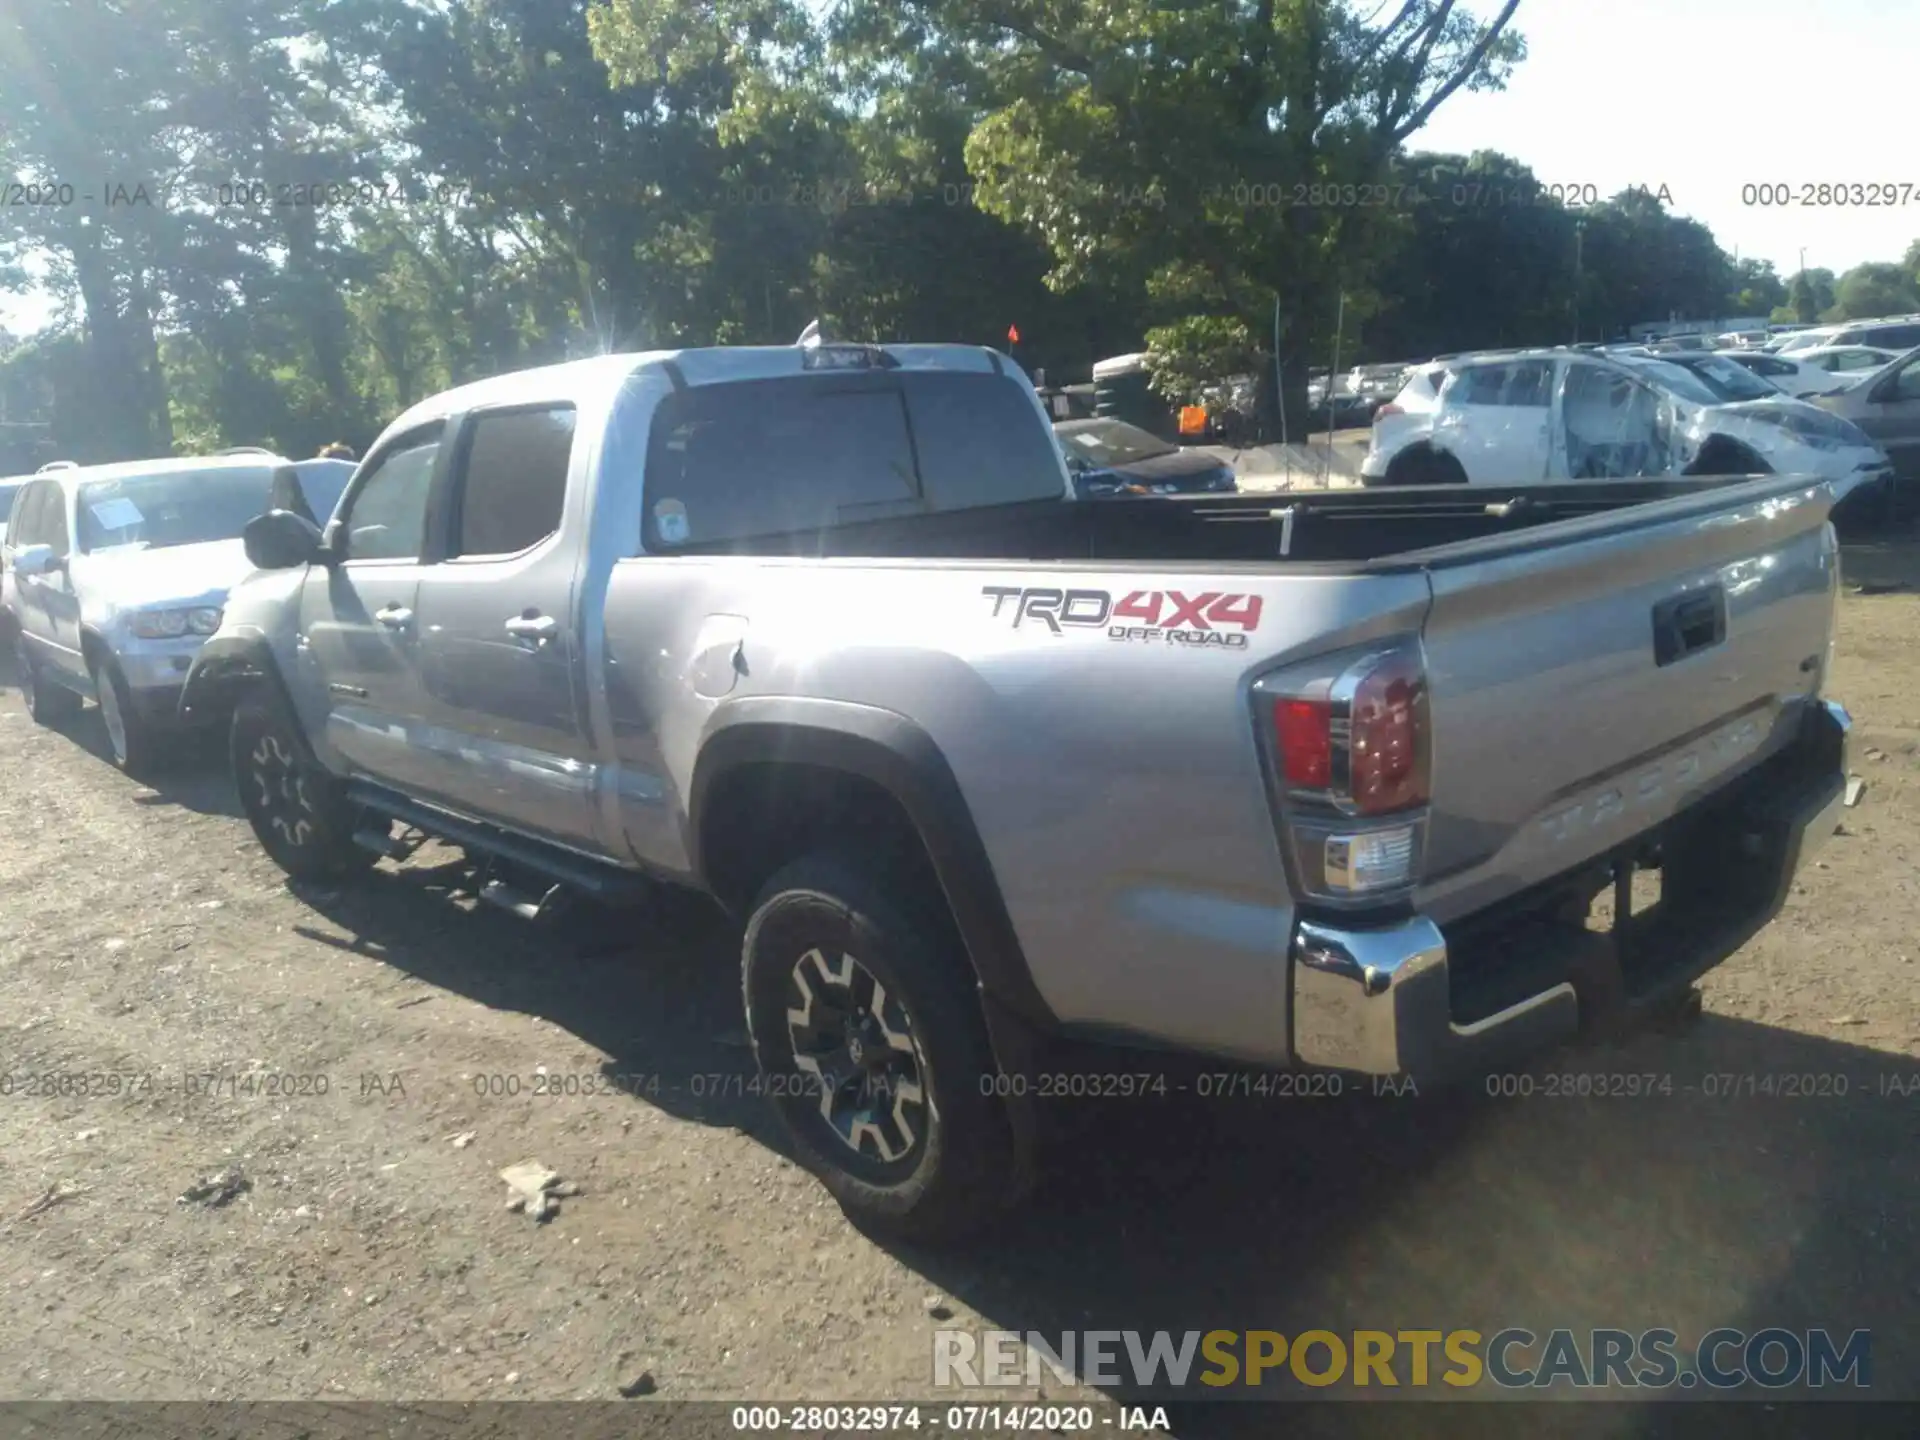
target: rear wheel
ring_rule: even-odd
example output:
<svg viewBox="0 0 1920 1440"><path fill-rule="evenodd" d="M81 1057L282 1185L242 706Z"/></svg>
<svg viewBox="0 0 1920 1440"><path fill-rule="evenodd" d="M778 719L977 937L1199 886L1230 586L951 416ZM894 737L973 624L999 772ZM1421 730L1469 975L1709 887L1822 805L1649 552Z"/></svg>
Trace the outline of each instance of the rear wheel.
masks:
<svg viewBox="0 0 1920 1440"><path fill-rule="evenodd" d="M16 661L17 677L28 714L39 725L51 727L60 725L71 719L81 708L81 699L75 692L46 679L40 667L33 659L24 641L16 640Z"/></svg>
<svg viewBox="0 0 1920 1440"><path fill-rule="evenodd" d="M856 1224L904 1238L931 1242L956 1238L993 1220L1016 1198L1011 1129L990 1084L997 1072L969 962L929 897L897 896L873 863L844 855L817 854L788 865L764 886L747 929L743 950L743 992L756 1059L797 1158L818 1177Z"/></svg>
<svg viewBox="0 0 1920 1440"><path fill-rule="evenodd" d="M289 877L312 880L339 878L370 866L377 857L352 839L358 811L349 800L343 783L318 763L286 707L269 694L256 693L243 698L233 713L230 735L231 764L242 807L261 846Z"/></svg>
<svg viewBox="0 0 1920 1440"><path fill-rule="evenodd" d="M1406 454L1388 467L1387 480L1390 485L1412 486L1452 485L1468 483L1464 469L1454 457L1440 452L1423 449Z"/></svg>

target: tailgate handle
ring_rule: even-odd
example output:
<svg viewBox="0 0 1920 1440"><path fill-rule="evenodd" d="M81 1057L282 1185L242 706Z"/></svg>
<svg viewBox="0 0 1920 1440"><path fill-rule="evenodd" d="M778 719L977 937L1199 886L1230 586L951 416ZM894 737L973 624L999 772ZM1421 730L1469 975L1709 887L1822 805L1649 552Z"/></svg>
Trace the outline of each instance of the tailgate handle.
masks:
<svg viewBox="0 0 1920 1440"><path fill-rule="evenodd" d="M1717 585L1708 589L1670 598L1657 604L1652 612L1656 666L1665 666L1723 643L1727 632L1727 609L1724 589Z"/></svg>

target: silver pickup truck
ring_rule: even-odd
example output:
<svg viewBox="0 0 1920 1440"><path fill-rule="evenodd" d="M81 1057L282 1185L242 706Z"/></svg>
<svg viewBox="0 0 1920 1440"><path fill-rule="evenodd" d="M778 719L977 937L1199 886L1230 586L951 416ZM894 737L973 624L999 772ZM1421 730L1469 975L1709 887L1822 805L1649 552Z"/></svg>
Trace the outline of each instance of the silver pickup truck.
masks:
<svg viewBox="0 0 1920 1440"><path fill-rule="evenodd" d="M1022 1192L1037 1145L1031 1068L1060 1036L1189 1051L1246 1063L1431 1080L1474 1073L1680 994L1772 917L1807 851L1836 828L1849 721L1822 693L1834 646L1838 568L1826 485L1790 477L1076 502L1034 387L1006 357L976 347L823 345L616 355L487 380L416 405L370 451L326 528L278 511L248 527L255 574L236 587L185 685L188 714L231 713L232 759L247 815L267 852L293 876L335 876L432 836L464 846L486 866L485 898L529 916L568 893L618 898L661 880L705 889L742 922L746 1028L796 1153L861 1222L929 1239L977 1226ZM1639 870L1660 873L1659 905L1597 929Z"/></svg>

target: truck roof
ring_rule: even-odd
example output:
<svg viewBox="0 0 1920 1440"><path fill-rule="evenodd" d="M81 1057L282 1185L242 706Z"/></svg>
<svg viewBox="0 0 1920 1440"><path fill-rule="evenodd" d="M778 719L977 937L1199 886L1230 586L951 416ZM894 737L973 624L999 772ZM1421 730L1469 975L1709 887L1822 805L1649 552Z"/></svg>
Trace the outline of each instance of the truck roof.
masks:
<svg viewBox="0 0 1920 1440"><path fill-rule="evenodd" d="M796 376L806 373L806 348L787 345L690 348L616 353L504 373L430 396L398 416L384 433L396 433L479 406L526 403L571 397L587 390L620 385L639 372L653 369L668 370L679 384L692 386ZM1022 373L1010 361L986 347L951 344L898 344L876 345L831 342L819 348L828 350L853 349L881 351L893 362L892 369Z"/></svg>

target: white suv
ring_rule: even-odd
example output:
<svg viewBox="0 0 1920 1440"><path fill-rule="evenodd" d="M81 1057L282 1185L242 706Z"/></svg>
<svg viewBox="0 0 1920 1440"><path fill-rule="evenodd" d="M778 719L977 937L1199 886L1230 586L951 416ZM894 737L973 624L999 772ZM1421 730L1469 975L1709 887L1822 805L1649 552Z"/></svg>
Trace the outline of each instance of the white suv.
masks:
<svg viewBox="0 0 1920 1440"><path fill-rule="evenodd" d="M1374 429L1372 446L1360 469L1363 485L1504 484L1599 481L1692 474L1793 473L1857 482L1887 475L1887 455L1859 428L1789 396L1728 404L1682 367L1653 357L1607 357L1567 350L1542 350L1495 357L1465 357L1447 364L1433 405L1395 406Z"/></svg>

